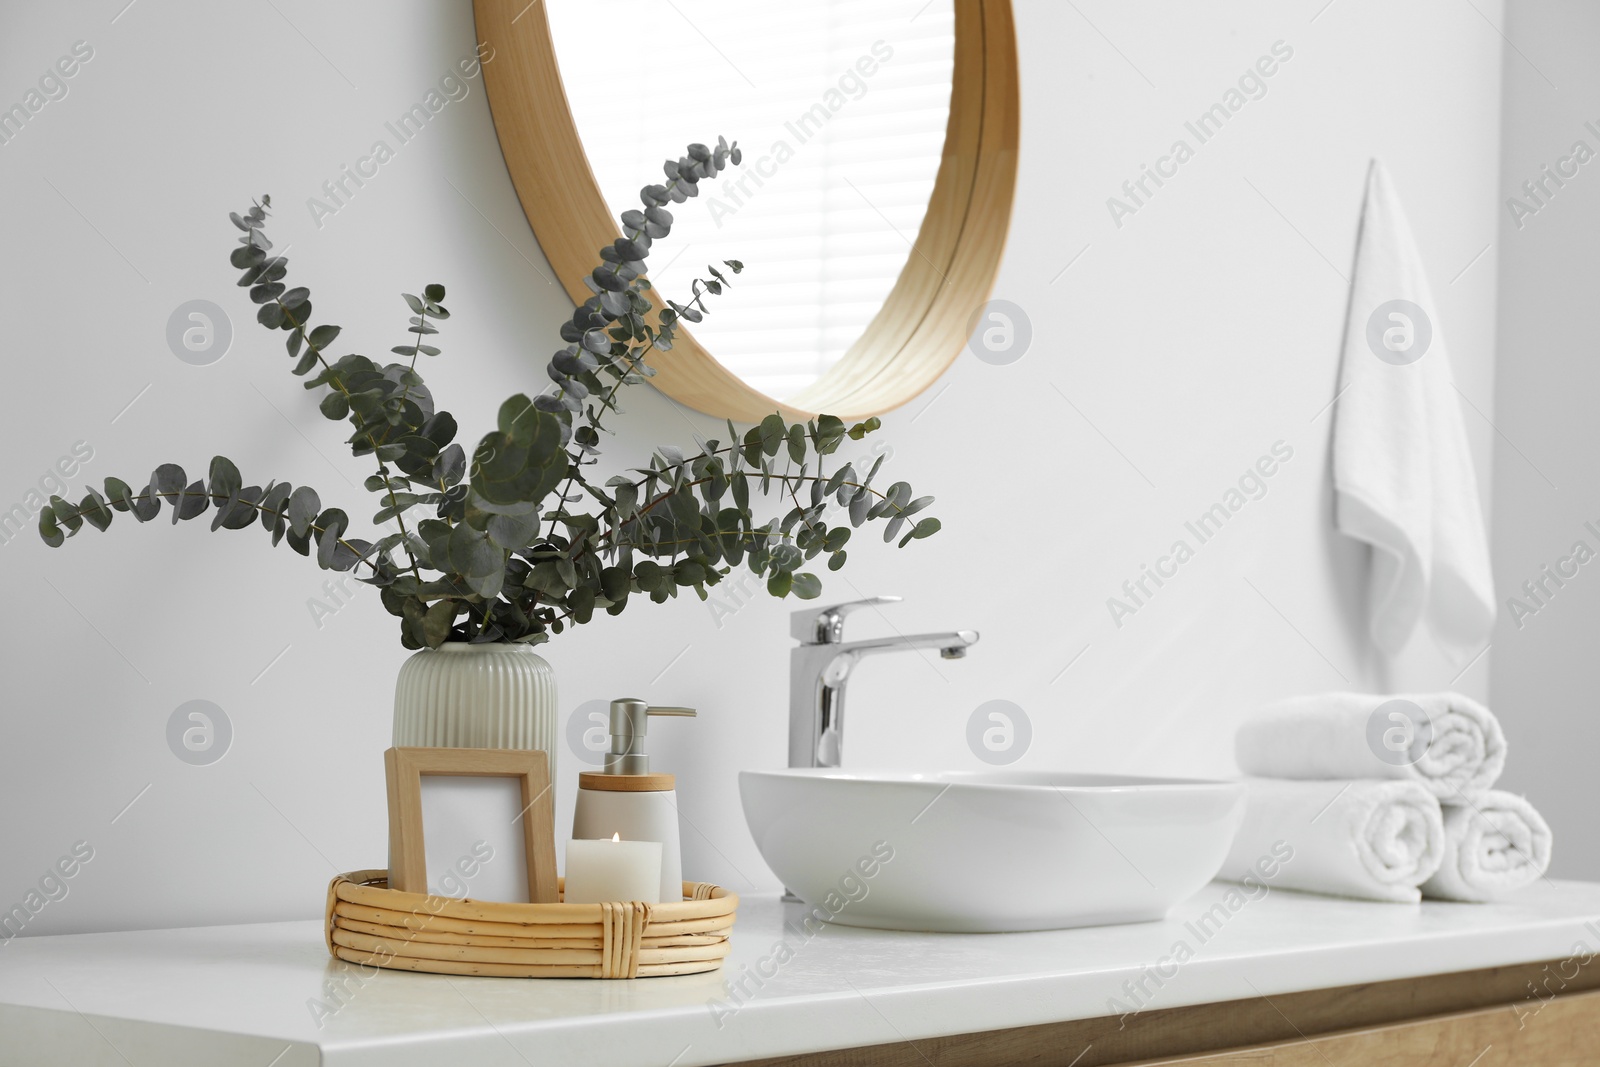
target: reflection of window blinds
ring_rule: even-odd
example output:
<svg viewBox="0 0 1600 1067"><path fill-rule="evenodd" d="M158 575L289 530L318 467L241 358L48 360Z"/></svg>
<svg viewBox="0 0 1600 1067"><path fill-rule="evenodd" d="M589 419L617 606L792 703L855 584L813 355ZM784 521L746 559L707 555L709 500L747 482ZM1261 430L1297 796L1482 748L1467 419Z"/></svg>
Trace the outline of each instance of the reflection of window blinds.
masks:
<svg viewBox="0 0 1600 1067"><path fill-rule="evenodd" d="M567 92L597 179L614 213L638 206L637 189L664 180L659 163L694 141L713 143L719 134L738 141L745 159L684 204L671 206L677 224L651 258L651 278L666 294L680 300L708 263L739 258L747 268L693 332L713 354L757 389L784 398L814 381L858 338L892 288L912 249L937 172L949 109L954 27L952 0L827 0L800 5L721 0L546 0Z"/></svg>

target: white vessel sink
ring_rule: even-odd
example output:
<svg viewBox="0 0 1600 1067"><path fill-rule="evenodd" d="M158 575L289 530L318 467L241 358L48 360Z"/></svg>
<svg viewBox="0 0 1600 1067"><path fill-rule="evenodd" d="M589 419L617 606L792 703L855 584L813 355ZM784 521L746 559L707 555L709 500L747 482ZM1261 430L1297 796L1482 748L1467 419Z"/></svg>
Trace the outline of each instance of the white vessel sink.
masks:
<svg viewBox="0 0 1600 1067"><path fill-rule="evenodd" d="M1006 770L925 773L789 769L740 772L740 789L746 820L764 859L791 890L831 921L853 926L940 932L1020 931L1155 920L1205 885L1220 869L1242 817L1244 790L1240 783Z"/></svg>

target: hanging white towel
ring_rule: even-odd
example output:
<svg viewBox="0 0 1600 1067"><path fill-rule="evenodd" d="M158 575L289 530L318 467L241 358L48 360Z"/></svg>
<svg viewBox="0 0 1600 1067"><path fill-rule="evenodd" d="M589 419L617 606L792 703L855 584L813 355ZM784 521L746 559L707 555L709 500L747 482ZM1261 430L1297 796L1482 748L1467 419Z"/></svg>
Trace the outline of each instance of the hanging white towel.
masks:
<svg viewBox="0 0 1600 1067"><path fill-rule="evenodd" d="M1293 781L1248 778L1245 816L1218 878L1233 881L1261 881L1270 886L1331 895L1403 903L1420 901L1419 885L1436 872L1444 856L1444 834L1439 801L1417 782L1365 780L1337 781Z"/></svg>
<svg viewBox="0 0 1600 1067"><path fill-rule="evenodd" d="M1372 640L1386 654L1398 652L1425 616L1441 642L1458 650L1479 648L1488 638L1496 610L1484 519L1463 418L1438 317L1416 245L1386 170L1374 159L1369 172L1342 350L1341 389L1334 420L1333 464L1336 526L1343 534L1372 545L1368 601Z"/></svg>
<svg viewBox="0 0 1600 1067"><path fill-rule="evenodd" d="M1548 870L1553 838L1548 824L1524 798L1501 791L1491 791L1469 804L1448 804L1444 806L1445 856L1439 870L1421 887L1424 897L1473 902L1488 901L1533 883Z"/></svg>

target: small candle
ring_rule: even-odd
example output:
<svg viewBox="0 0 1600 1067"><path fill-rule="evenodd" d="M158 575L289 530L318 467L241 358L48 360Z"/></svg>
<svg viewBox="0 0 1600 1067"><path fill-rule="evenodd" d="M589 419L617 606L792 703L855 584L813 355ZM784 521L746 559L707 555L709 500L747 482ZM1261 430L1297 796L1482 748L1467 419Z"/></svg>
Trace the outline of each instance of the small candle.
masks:
<svg viewBox="0 0 1600 1067"><path fill-rule="evenodd" d="M621 841L615 833L610 840L571 839L566 850L565 885L563 899L565 903L597 903L619 901L659 902L662 847L658 841Z"/></svg>

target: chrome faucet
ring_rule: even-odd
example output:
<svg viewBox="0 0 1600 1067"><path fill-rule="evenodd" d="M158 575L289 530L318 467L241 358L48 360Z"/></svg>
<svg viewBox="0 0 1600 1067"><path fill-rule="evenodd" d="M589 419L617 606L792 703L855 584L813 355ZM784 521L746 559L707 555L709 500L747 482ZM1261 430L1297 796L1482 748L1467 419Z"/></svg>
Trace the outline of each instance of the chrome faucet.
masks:
<svg viewBox="0 0 1600 1067"><path fill-rule="evenodd" d="M876 597L792 614L791 635L802 643L791 651L789 767L839 767L847 680L860 659L872 654L905 650L938 649L945 659L964 658L967 648L978 640L978 633L970 630L900 636L852 642L843 642L844 617L858 609L900 602L901 597Z"/></svg>

